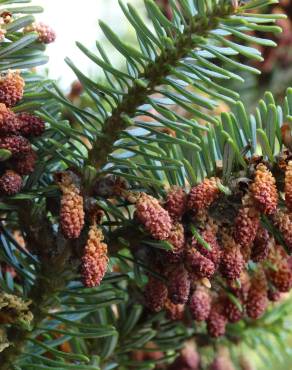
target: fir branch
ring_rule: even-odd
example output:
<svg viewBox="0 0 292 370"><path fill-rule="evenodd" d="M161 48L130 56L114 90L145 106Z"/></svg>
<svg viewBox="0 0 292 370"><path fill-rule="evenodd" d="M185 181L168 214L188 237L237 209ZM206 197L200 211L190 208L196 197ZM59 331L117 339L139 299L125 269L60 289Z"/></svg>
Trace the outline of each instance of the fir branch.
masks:
<svg viewBox="0 0 292 370"><path fill-rule="evenodd" d="M197 15L189 19L189 23L175 41L173 47L163 49L160 55L152 62L150 62L134 81L132 86L122 100L113 111L111 116L105 120L101 133L97 138L93 146L88 155L88 164L98 169L102 168L107 161L108 155L112 152L115 141L118 139L120 132L127 128L127 124L126 116L132 116L136 111L139 106L146 102L147 97L154 93L156 87L160 85L167 76L172 73L172 68L177 66L182 58L186 57L190 51L201 45L202 40L211 30L215 30L218 26L221 18L226 18L235 12L231 5L227 6L215 7L208 13L204 17Z"/></svg>

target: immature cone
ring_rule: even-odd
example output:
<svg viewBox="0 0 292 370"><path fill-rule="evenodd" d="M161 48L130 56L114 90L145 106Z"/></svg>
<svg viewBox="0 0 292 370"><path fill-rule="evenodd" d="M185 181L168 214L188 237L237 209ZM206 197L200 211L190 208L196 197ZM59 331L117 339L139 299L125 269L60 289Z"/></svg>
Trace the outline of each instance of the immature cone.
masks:
<svg viewBox="0 0 292 370"><path fill-rule="evenodd" d="M185 347L181 350L180 354L176 359L173 364L167 367L167 370L199 370L200 366L200 357L196 349L193 344L193 343L190 342L185 344Z"/></svg>
<svg viewBox="0 0 292 370"><path fill-rule="evenodd" d="M280 292L275 289L268 289L267 295L269 300L269 301L274 302L278 302L281 298L281 292Z"/></svg>
<svg viewBox="0 0 292 370"><path fill-rule="evenodd" d="M170 320L175 321L179 321L183 319L184 315L185 305L183 304L176 304L172 303L170 299L167 299L165 303L165 305L166 317Z"/></svg>
<svg viewBox="0 0 292 370"><path fill-rule="evenodd" d="M35 152L31 149L31 150L21 156L21 158L16 158L11 160L11 165L14 169L17 172L21 175L27 175L33 172L35 168L35 164L37 159L37 156Z"/></svg>
<svg viewBox="0 0 292 370"><path fill-rule="evenodd" d="M250 288L248 294L246 304L246 312L249 317L253 319L257 319L261 317L264 313L266 309L268 304L267 291L267 283L264 275L262 272L258 272L252 279Z"/></svg>
<svg viewBox="0 0 292 370"><path fill-rule="evenodd" d="M56 37L56 34L54 30L49 26L41 22L38 23L33 23L30 25L24 28L24 31L25 33L34 32L38 33L39 37L38 39L40 43L49 44L55 41Z"/></svg>
<svg viewBox="0 0 292 370"><path fill-rule="evenodd" d="M180 220L184 213L185 213L187 204L187 196L185 191L181 188L176 186L176 187L171 188L167 195L166 201L164 206L174 221L175 220Z"/></svg>
<svg viewBox="0 0 292 370"><path fill-rule="evenodd" d="M154 312L158 312L162 310L164 306L167 299L168 293L168 291L166 285L160 280L152 276L150 276L147 284L145 287L145 301L147 306L150 310Z"/></svg>
<svg viewBox="0 0 292 370"><path fill-rule="evenodd" d="M288 256L282 247L278 245L270 252L269 257L269 261L272 266L267 268L266 273L268 279L274 286L278 291L284 293L289 292L292 286L292 271L290 268L288 260Z"/></svg>
<svg viewBox="0 0 292 370"><path fill-rule="evenodd" d="M193 293L190 299L189 304L189 308L191 313L194 320L199 322L201 321L205 321L208 317L210 313L211 307L211 298L210 294L208 290L202 286L198 286Z"/></svg>
<svg viewBox="0 0 292 370"><path fill-rule="evenodd" d="M224 305L224 314L230 323L233 323L237 322L242 319L243 315L243 311L239 309L239 307L227 297L225 297L223 305Z"/></svg>
<svg viewBox="0 0 292 370"><path fill-rule="evenodd" d="M227 348L221 347L217 354L216 358L214 360L210 366L209 370L235 370L234 363L233 365L232 361L230 357L230 354Z"/></svg>
<svg viewBox="0 0 292 370"><path fill-rule="evenodd" d="M15 113L5 106L5 104L1 103L0 104L0 134L13 134L19 131L20 125L20 123Z"/></svg>
<svg viewBox="0 0 292 370"><path fill-rule="evenodd" d="M20 175L15 172L11 170L7 170L0 178L0 191L5 194L8 195L12 195L16 194L21 190L22 184L22 179Z"/></svg>
<svg viewBox="0 0 292 370"><path fill-rule="evenodd" d="M188 271L185 269L183 265L178 266L178 267L173 269L170 273L168 277L169 278L168 287L168 296L171 301L175 304L183 304L187 302L189 297L190 289L190 279Z"/></svg>
<svg viewBox="0 0 292 370"><path fill-rule="evenodd" d="M73 182L71 175L68 173L61 173L61 182L58 182L63 194L61 199L60 222L61 227L63 235L68 239L74 239L79 237L81 232L84 225L83 197L80 195L80 191L77 187Z"/></svg>
<svg viewBox="0 0 292 370"><path fill-rule="evenodd" d="M167 241L172 244L173 248L172 250L165 253L165 257L169 263L175 263L181 261L184 252L185 238L183 225L179 223L175 223L177 224L174 224Z"/></svg>
<svg viewBox="0 0 292 370"><path fill-rule="evenodd" d="M262 212L268 215L274 214L277 208L278 198L278 194L275 179L272 174L267 168L264 164L260 163L256 168L255 177L254 181L250 187L250 190L256 204L256 207Z"/></svg>
<svg viewBox="0 0 292 370"><path fill-rule="evenodd" d="M143 224L147 231L151 234L153 238L160 240L164 240L168 238L171 232L173 224L169 214L166 210L162 208L158 200L151 196L144 193L142 193L138 200L136 204L136 214L139 221Z"/></svg>
<svg viewBox="0 0 292 370"><path fill-rule="evenodd" d="M243 269L245 264L239 245L235 242L233 238L226 234L224 234L222 238L223 251L221 261L221 267L220 265L221 274L228 279L233 280L239 278Z"/></svg>
<svg viewBox="0 0 292 370"><path fill-rule="evenodd" d="M206 209L219 197L220 191L217 184L220 180L217 178L213 177L209 179L207 177L203 182L196 186L192 188L188 196L188 208L196 212Z"/></svg>
<svg viewBox="0 0 292 370"><path fill-rule="evenodd" d="M252 261L257 262L257 263L265 260L267 257L269 253L270 246L272 245L273 241L270 237L268 231L262 227L260 227L257 234L252 247L251 253L251 257Z"/></svg>
<svg viewBox="0 0 292 370"><path fill-rule="evenodd" d="M285 172L285 200L286 206L290 212L291 210L292 212L292 161L289 161Z"/></svg>
<svg viewBox="0 0 292 370"><path fill-rule="evenodd" d="M24 90L25 83L23 79L18 71L13 72L9 70L9 72L1 77L0 78L0 103L4 103L7 107L11 107L15 105L22 99Z"/></svg>
<svg viewBox="0 0 292 370"><path fill-rule="evenodd" d="M220 337L221 336L225 334L226 327L227 323L227 318L225 317L222 304L218 303L219 302L214 302L212 305L211 309L210 314L207 320L207 330L210 336L214 338Z"/></svg>
<svg viewBox="0 0 292 370"><path fill-rule="evenodd" d="M208 278L212 277L216 270L216 268L213 262L209 259L201 254L196 248L192 247L190 247L187 251L185 258L186 268L187 266L188 272L189 271L194 274L199 278Z"/></svg>
<svg viewBox="0 0 292 370"><path fill-rule="evenodd" d="M22 135L26 137L34 136L38 136L42 135L45 129L45 125L44 121L40 118L29 113L24 112L18 114L17 117L19 121L19 126L20 124L19 130Z"/></svg>
<svg viewBox="0 0 292 370"><path fill-rule="evenodd" d="M274 223L280 231L285 242L290 251L292 251L292 218L289 213L279 210L278 210L274 216L273 219Z"/></svg>
<svg viewBox="0 0 292 370"><path fill-rule="evenodd" d="M31 145L29 141L25 138L21 136L15 135L9 135L1 137L0 138L0 149L5 149L10 150L13 156L17 156L21 154L25 154L31 150Z"/></svg>
<svg viewBox="0 0 292 370"><path fill-rule="evenodd" d="M258 211L253 207L247 206L243 206L239 211L235 221L234 239L243 249L250 248L256 236L257 232L260 222L260 215Z"/></svg>
<svg viewBox="0 0 292 370"><path fill-rule="evenodd" d="M88 239L84 250L84 254L82 258L82 265L81 269L82 277L83 284L87 287L92 287L99 286L105 274L108 265L107 246L103 241L104 238L101 229L97 228L96 225L92 225L89 230Z"/></svg>
<svg viewBox="0 0 292 370"><path fill-rule="evenodd" d="M216 235L213 229L211 228L206 228L201 234L201 236L204 240L207 244L208 243L211 248L211 250L209 250L198 242L195 237L192 239L191 243L192 247L194 247L204 256L213 262L213 263L216 269L217 268L220 262L222 256L222 252L221 248L218 243Z"/></svg>

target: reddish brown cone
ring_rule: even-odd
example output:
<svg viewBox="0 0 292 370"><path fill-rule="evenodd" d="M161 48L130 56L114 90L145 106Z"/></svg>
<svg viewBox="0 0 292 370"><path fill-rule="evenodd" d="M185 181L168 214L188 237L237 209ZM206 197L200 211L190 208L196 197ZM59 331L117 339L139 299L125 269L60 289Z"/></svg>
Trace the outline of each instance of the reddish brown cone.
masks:
<svg viewBox="0 0 292 370"><path fill-rule="evenodd" d="M239 211L235 221L234 239L243 249L250 248L256 236L260 221L260 214L255 208L247 206L243 206Z"/></svg>
<svg viewBox="0 0 292 370"><path fill-rule="evenodd" d="M173 225L169 213L164 209L160 205L158 200L149 195L142 193L138 200L136 204L136 214L139 221L143 224L147 231L151 234L153 238L160 240L164 240L168 238L170 234Z"/></svg>
<svg viewBox="0 0 292 370"><path fill-rule="evenodd" d="M224 305L224 314L230 323L234 323L237 322L242 319L243 315L243 311L232 301L231 301L229 297L225 297L223 305Z"/></svg>
<svg viewBox="0 0 292 370"><path fill-rule="evenodd" d="M103 241L104 238L101 229L99 229L94 225L90 227L90 228L86 245L84 250L84 254L82 258L82 265L81 269L82 277L83 282L86 287L94 287L100 285L101 281L105 274L108 265L107 246Z"/></svg>
<svg viewBox="0 0 292 370"><path fill-rule="evenodd" d="M173 248L172 250L165 253L167 260L171 263L175 263L181 261L184 252L185 238L183 225L179 223L175 223L177 224L174 224L167 241L172 244Z"/></svg>
<svg viewBox="0 0 292 370"><path fill-rule="evenodd" d="M194 320L197 321L205 321L208 317L210 313L211 307L211 298L210 294L208 290L202 286L200 286L195 289L190 299L189 306L190 311Z"/></svg>
<svg viewBox="0 0 292 370"><path fill-rule="evenodd" d="M255 177L254 181L250 187L250 190L256 204L256 207L262 212L268 215L274 214L276 210L278 201L278 194L275 182L275 179L272 174L267 168L264 164L260 163L256 168Z"/></svg>
<svg viewBox="0 0 292 370"><path fill-rule="evenodd" d="M234 240L234 239L227 234L224 234L222 238L223 251L221 261L220 269L222 275L228 279L233 280L239 278L244 267L245 263L239 246Z"/></svg>
<svg viewBox="0 0 292 370"><path fill-rule="evenodd" d="M22 184L22 179L20 175L15 172L11 170L7 170L0 178L0 191L5 194L8 195L12 195L16 194L21 190Z"/></svg>
<svg viewBox="0 0 292 370"><path fill-rule="evenodd" d="M215 302L212 305L211 309L210 314L207 321L207 329L210 336L214 338L217 338L225 334L226 327L227 323L227 318L225 317L223 307L221 303Z"/></svg>
<svg viewBox="0 0 292 370"><path fill-rule="evenodd" d="M13 156L18 156L18 155L27 153L32 150L31 149L31 145L29 141L23 137L22 136L14 135L9 135L1 137L0 138L0 148L10 150Z"/></svg>
<svg viewBox="0 0 292 370"><path fill-rule="evenodd" d="M280 231L285 242L290 251L292 251L292 218L290 214L286 212L279 210L278 210L274 216L273 219L274 223Z"/></svg>
<svg viewBox="0 0 292 370"><path fill-rule="evenodd" d="M191 243L192 247L194 247L204 256L210 260L214 263L215 268L217 268L220 262L222 256L222 252L221 248L218 243L215 232L210 228L206 228L201 234L201 236L204 240L207 244L208 243L211 248L211 250L209 250L197 241L196 238L193 238Z"/></svg>
<svg viewBox="0 0 292 370"><path fill-rule="evenodd" d="M17 103L22 99L24 90L25 83L23 79L18 71L14 72L10 71L9 72L0 78L0 103L3 103L8 107L14 106Z"/></svg>
<svg viewBox="0 0 292 370"><path fill-rule="evenodd" d="M168 296L171 301L175 304L184 304L188 301L190 290L190 279L188 271L185 269L183 265L179 265L171 271L168 277L169 278L168 287Z"/></svg>
<svg viewBox="0 0 292 370"><path fill-rule="evenodd" d="M165 304L168 295L168 291L166 285L160 280L152 276L150 276L147 284L145 287L145 301L147 306L150 310L154 312L158 312L162 310Z"/></svg>
<svg viewBox="0 0 292 370"><path fill-rule="evenodd" d="M193 247L189 247L186 254L185 259L186 266L189 271L194 274L199 278L209 278L215 273L216 269L214 263L209 259L201 254L197 249Z"/></svg>
<svg viewBox="0 0 292 370"><path fill-rule="evenodd" d="M61 173L61 181L57 181L63 194L61 200L60 223L63 234L67 239L74 239L79 237L81 232L84 225L83 197L80 195L80 191L75 185L70 174L68 173Z"/></svg>
<svg viewBox="0 0 292 370"><path fill-rule="evenodd" d="M45 125L44 121L40 118L29 113L24 112L18 114L17 117L20 123L20 127L19 129L21 134L26 137L34 136L38 136L42 135L45 129Z"/></svg>
<svg viewBox="0 0 292 370"><path fill-rule="evenodd" d="M186 193L182 188L178 187L173 187L168 193L164 207L169 213L173 220L180 220L184 213L185 213L187 204L187 197Z"/></svg>
<svg viewBox="0 0 292 370"><path fill-rule="evenodd" d="M272 240L269 235L268 231L262 227L260 227L257 234L252 247L251 254L251 259L255 262L260 262L266 259L268 255L270 247L272 244Z"/></svg>
<svg viewBox="0 0 292 370"><path fill-rule="evenodd" d="M5 106L5 104L1 103L0 104L0 134L13 134L18 132L20 127L20 123L15 113Z"/></svg>
<svg viewBox="0 0 292 370"><path fill-rule="evenodd" d="M179 321L183 319L184 315L185 305L183 304L176 304L172 303L170 299L167 299L165 303L165 307L166 315L167 318L173 321Z"/></svg>
<svg viewBox="0 0 292 370"><path fill-rule="evenodd" d="M253 277L251 281L251 285L248 294L246 304L246 312L249 317L253 319L257 319L261 317L264 313L266 309L268 304L267 291L267 283L264 274L260 271Z"/></svg>
<svg viewBox="0 0 292 370"><path fill-rule="evenodd" d="M288 260L288 256L284 249L280 246L278 244L275 248L270 251L269 257L270 267L267 268L266 273L268 279L274 286L278 291L284 293L289 292L292 286L292 271L290 268Z"/></svg>
<svg viewBox="0 0 292 370"><path fill-rule="evenodd" d="M16 158L11 160L11 164L15 171L22 175L27 175L33 172L35 168L37 157L36 153L31 149L31 150L21 156L21 158Z"/></svg>
<svg viewBox="0 0 292 370"><path fill-rule="evenodd" d="M219 197L220 191L217 184L220 180L213 177L209 179L207 177L203 182L196 186L192 188L188 196L188 208L196 212L206 209Z"/></svg>

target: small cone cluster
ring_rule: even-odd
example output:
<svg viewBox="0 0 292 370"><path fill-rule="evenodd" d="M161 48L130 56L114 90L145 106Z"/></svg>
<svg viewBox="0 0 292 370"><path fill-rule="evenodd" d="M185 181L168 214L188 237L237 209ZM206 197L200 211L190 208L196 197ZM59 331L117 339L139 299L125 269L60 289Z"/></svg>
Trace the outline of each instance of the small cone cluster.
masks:
<svg viewBox="0 0 292 370"><path fill-rule="evenodd" d="M150 286L146 285L145 292L149 306L156 312L164 309L168 318L173 320L186 319L190 314L195 321L205 322L209 335L216 338L224 334L227 323L235 323L244 318L256 319L262 316L266 310L269 302L279 299L279 294L290 291L292 287L291 264L283 253L275 253L275 240L271 233L271 229L267 230L263 221L267 219L277 227L287 247L292 248L292 215L278 201L278 191L274 177L265 164L257 162L255 172L253 163L251 167L250 178L244 190L236 188L233 195L220 195L223 190L218 178L205 179L187 193L185 189L175 187L168 192L165 199L159 200L144 193L131 198L136 205L136 220L143 226L148 238L164 241L173 246L171 251L164 251L164 243L154 251L145 245L144 252L148 263L159 264L164 283L153 284L152 292L149 296ZM218 211L225 201L225 197L229 197L227 201L233 203L234 209L223 210L218 216ZM289 165L286 171L285 190L289 192ZM286 195L286 203L290 197Z"/></svg>
<svg viewBox="0 0 292 370"><path fill-rule="evenodd" d="M289 211L292 211L292 161L289 161L286 168L285 175L285 200L286 206Z"/></svg>
<svg viewBox="0 0 292 370"><path fill-rule="evenodd" d="M80 194L80 188L74 184L74 176L69 172L57 174L57 182L62 192L61 202L60 217L60 224L62 232L65 238L70 239L75 239L79 237L83 228L84 224L84 219L83 198Z"/></svg>
<svg viewBox="0 0 292 370"><path fill-rule="evenodd" d="M99 286L106 272L108 264L107 245L103 241L104 238L101 229L96 226L97 225L92 225L89 230L87 242L84 249L84 254L82 258L81 272L82 276L82 281L86 287L94 287Z"/></svg>
<svg viewBox="0 0 292 370"><path fill-rule="evenodd" d="M187 204L189 209L195 212L199 212L200 211L208 208L220 195L220 191L217 183L221 181L214 177L209 179L205 179L202 183L192 188L188 196L188 202Z"/></svg>
<svg viewBox="0 0 292 370"><path fill-rule="evenodd" d="M200 362L201 362L199 353L198 353L194 343L190 342L188 342L183 346L185 347L181 350L179 355L173 363L167 367L167 370L199 370L200 368Z"/></svg>
<svg viewBox="0 0 292 370"><path fill-rule="evenodd" d="M255 173L255 178L253 183L250 188L251 194L256 204L258 209L263 213L267 215L272 215L276 212L278 201L278 194L275 179L272 174L267 168L264 164L260 163L257 167Z"/></svg>
<svg viewBox="0 0 292 370"><path fill-rule="evenodd" d="M22 176L28 175L34 171L37 158L37 156L29 140L32 138L42 135L45 129L45 124L43 120L30 113L24 112L16 114L11 108L21 100L23 96L25 83L18 71L9 71L0 77L0 150L4 151L6 156L2 161L0 176L0 190L2 195L13 195L20 191L22 186Z"/></svg>
<svg viewBox="0 0 292 370"><path fill-rule="evenodd" d="M36 32L39 36L38 38L39 42L46 44L49 44L55 41L56 37L56 34L54 30L49 26L41 22L37 23L33 23L30 25L24 28L24 33Z"/></svg>
<svg viewBox="0 0 292 370"><path fill-rule="evenodd" d="M139 198L136 204L136 215L139 221L144 225L146 230L152 235L154 239L163 240L167 239L170 235L173 223L169 214L160 204L158 200L144 193L139 197Z"/></svg>
<svg viewBox="0 0 292 370"><path fill-rule="evenodd" d="M158 312L162 310L166 302L168 294L168 290L166 285L160 280L152 276L150 276L147 284L145 288L145 301L147 306L150 310L154 312Z"/></svg>

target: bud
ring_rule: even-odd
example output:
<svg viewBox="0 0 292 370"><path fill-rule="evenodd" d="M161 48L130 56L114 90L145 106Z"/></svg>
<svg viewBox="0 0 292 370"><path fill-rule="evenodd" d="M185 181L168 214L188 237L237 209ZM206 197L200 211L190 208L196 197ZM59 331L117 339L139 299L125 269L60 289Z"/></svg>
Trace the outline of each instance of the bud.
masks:
<svg viewBox="0 0 292 370"><path fill-rule="evenodd" d="M137 202L136 203L136 214L139 221L143 224L147 231L151 234L153 238L160 240L164 240L168 238L171 232L172 226L172 222L170 217L167 211L161 207L158 200L149 195L142 193Z"/></svg>
<svg viewBox="0 0 292 370"><path fill-rule="evenodd" d="M16 194L21 190L22 184L22 179L20 175L15 172L11 170L7 170L0 178L0 191L5 194L8 195L12 195Z"/></svg>
<svg viewBox="0 0 292 370"><path fill-rule="evenodd" d="M196 248L201 254L213 262L213 263L216 269L217 268L220 262L222 256L222 252L221 248L218 243L216 235L213 230L212 228L205 227L207 228L201 233L201 237L203 238L206 243L208 243L211 248L211 250L206 249L204 246L199 243L195 237L192 239L191 243L192 247Z"/></svg>
<svg viewBox="0 0 292 370"><path fill-rule="evenodd" d="M266 273L268 279L274 286L278 291L284 293L289 292L292 286L292 272L289 265L288 260L288 256L284 249L278 244L275 248L270 251L269 258L270 266L273 266L267 268Z"/></svg>
<svg viewBox="0 0 292 370"><path fill-rule="evenodd" d="M261 317L264 313L266 309L268 304L267 291L267 282L265 277L262 271L258 271L253 277L251 281L251 285L248 294L246 304L246 312L249 317L253 319L257 319Z"/></svg>
<svg viewBox="0 0 292 370"><path fill-rule="evenodd" d="M239 246L232 237L225 233L224 232L222 239L223 250L220 269L222 275L228 279L233 280L239 278L244 267L245 263Z"/></svg>
<svg viewBox="0 0 292 370"><path fill-rule="evenodd" d="M67 239L75 239L79 237L83 227L84 223L83 196L80 195L80 191L74 183L70 173L69 172L65 173L61 173L61 179L58 184L63 194L61 200L60 223L63 234Z"/></svg>
<svg viewBox="0 0 292 370"><path fill-rule="evenodd" d="M275 289L270 288L270 290L269 288L267 294L269 301L274 302L278 302L281 298L281 293Z"/></svg>
<svg viewBox="0 0 292 370"><path fill-rule="evenodd" d="M173 303L176 304L183 304L187 302L189 297L190 289L190 280L188 271L187 271L182 264L178 268L174 268L170 273L168 277L169 277L168 290L168 296Z"/></svg>
<svg viewBox="0 0 292 370"><path fill-rule="evenodd" d="M258 232L254 241L254 243L251 252L251 257L252 261L257 262L257 263L262 261L266 259L269 253L269 250L274 241L270 238L268 231L262 227L259 227Z"/></svg>
<svg viewBox="0 0 292 370"><path fill-rule="evenodd" d="M33 172L35 168L35 164L37 159L37 156L35 152L31 149L31 150L21 156L21 158L16 158L11 160L11 164L15 171L21 175L27 175Z"/></svg>
<svg viewBox="0 0 292 370"><path fill-rule="evenodd" d="M184 252L185 238L183 225L179 223L175 223L177 224L174 224L167 241L172 244L173 248L171 251L167 251L165 254L167 259L170 263L175 263L181 261Z"/></svg>
<svg viewBox="0 0 292 370"><path fill-rule="evenodd" d="M25 138L21 136L15 135L9 135L1 137L0 138L0 148L9 150L12 154L14 156L18 156L18 155L27 153L32 150L31 149L31 145L29 141Z"/></svg>
<svg viewBox="0 0 292 370"><path fill-rule="evenodd" d="M56 34L54 30L49 26L41 22L37 23L36 22L24 28L24 32L27 33L34 32L38 33L39 37L38 39L40 43L49 44L55 41L56 37Z"/></svg>
<svg viewBox="0 0 292 370"><path fill-rule="evenodd" d="M223 301L224 309L224 314L230 323L235 323L242 319L243 315L243 312L239 308L230 298L226 296Z"/></svg>
<svg viewBox="0 0 292 370"><path fill-rule="evenodd" d="M150 310L154 312L158 312L162 310L164 306L167 299L168 293L168 291L166 285L160 280L152 276L150 276L147 284L145 287L145 301L147 306Z"/></svg>
<svg viewBox="0 0 292 370"><path fill-rule="evenodd" d="M20 75L19 71L11 72L13 71L8 71L8 73L4 74L0 77L0 103L4 103L6 106L10 107L15 105L22 99L24 90L25 83L23 78Z"/></svg>
<svg viewBox="0 0 292 370"><path fill-rule="evenodd" d="M264 164L260 163L256 168L255 177L254 181L250 187L250 190L256 204L256 207L262 212L268 215L274 214L276 210L278 201L278 196L275 179L272 174L267 168Z"/></svg>
<svg viewBox="0 0 292 370"><path fill-rule="evenodd" d="M21 134L26 137L34 136L38 136L42 135L45 129L45 125L44 121L40 118L29 113L24 112L18 114L17 117L19 121L20 128L19 129Z"/></svg>
<svg viewBox="0 0 292 370"><path fill-rule="evenodd" d="M92 225L89 230L87 242L84 250L84 254L82 258L82 264L81 271L83 284L87 287L92 287L99 286L105 274L108 265L107 246L103 241L104 237L101 229L97 228L96 225Z"/></svg>
<svg viewBox="0 0 292 370"><path fill-rule="evenodd" d="M179 356L178 356L174 362L174 363L167 367L167 370L199 370L200 366L200 357L193 343L189 342L187 342L181 351Z"/></svg>
<svg viewBox="0 0 292 370"><path fill-rule="evenodd" d="M230 354L227 348L223 347L221 347L218 352L215 358L210 367L210 370L235 370L235 367L230 357Z"/></svg>
<svg viewBox="0 0 292 370"><path fill-rule="evenodd" d="M175 220L180 220L186 210L187 200L187 196L185 191L180 187L174 186L176 187L171 188L167 195L166 201L164 206L174 221Z"/></svg>
<svg viewBox="0 0 292 370"><path fill-rule="evenodd" d="M193 247L189 247L186 254L185 260L186 266L189 271L194 274L199 278L210 278L214 274L216 269L214 264L211 260L204 256L197 250Z"/></svg>
<svg viewBox="0 0 292 370"><path fill-rule="evenodd" d="M243 206L239 211L235 221L234 240L244 249L249 249L251 246L256 236L257 232L260 222L260 215L258 211L253 207Z"/></svg>
<svg viewBox="0 0 292 370"><path fill-rule="evenodd" d="M211 297L209 291L205 288L201 286L198 286L193 293L190 299L189 306L190 311L194 320L199 322L201 321L205 321L208 317L210 313L211 307Z"/></svg>
<svg viewBox="0 0 292 370"><path fill-rule="evenodd" d="M285 242L290 251L292 251L292 220L290 214L286 212L279 210L278 210L274 216L273 219L274 223L280 231Z"/></svg>
<svg viewBox="0 0 292 370"><path fill-rule="evenodd" d="M179 321L183 319L184 315L185 305L183 304L176 304L172 303L170 299L167 299L165 303L166 317L171 320L174 321Z"/></svg>
<svg viewBox="0 0 292 370"><path fill-rule="evenodd" d="M15 113L5 106L5 104L1 103L0 104L0 134L13 134L19 131L20 125L19 121L16 116Z"/></svg>
<svg viewBox="0 0 292 370"><path fill-rule="evenodd" d="M207 330L210 336L214 338L217 338L224 335L226 330L227 320L225 316L224 317L224 312L222 304L218 302L213 302L211 309L210 314L207 321Z"/></svg>
<svg viewBox="0 0 292 370"><path fill-rule="evenodd" d="M203 182L196 186L192 188L188 196L188 202L187 204L188 208L196 212L206 209L219 197L220 191L217 184L220 180L217 178L213 177L209 179L207 177Z"/></svg>

